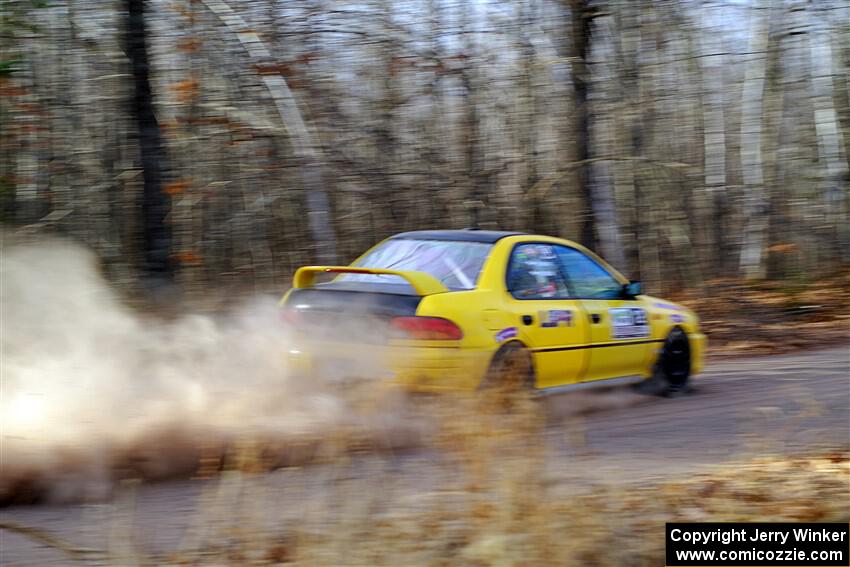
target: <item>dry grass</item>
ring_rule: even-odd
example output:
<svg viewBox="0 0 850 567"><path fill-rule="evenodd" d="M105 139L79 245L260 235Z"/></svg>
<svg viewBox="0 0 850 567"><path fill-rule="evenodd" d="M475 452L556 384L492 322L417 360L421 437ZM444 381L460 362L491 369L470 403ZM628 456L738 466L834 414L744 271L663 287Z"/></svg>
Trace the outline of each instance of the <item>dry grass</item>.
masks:
<svg viewBox="0 0 850 567"><path fill-rule="evenodd" d="M177 551L151 554L147 542L134 538L132 486L123 489L108 548L98 553L40 537L42 542L65 550L75 559L113 565L257 565L528 566L537 565L641 566L662 565L664 521L850 521L850 450L801 457L762 458L714 469L677 482L612 486L594 480L593 471L569 463L560 479L546 475L548 452L543 419L534 402L522 397L504 397L497 393L490 397L424 401L423 406L439 425L426 440L434 456L419 476L405 478L392 467L396 458L355 432L338 435L331 443L339 449L321 464L286 468L270 474L269 447L260 442L242 442L232 447L220 467L207 465L206 475L216 475L200 496L193 521Z"/></svg>

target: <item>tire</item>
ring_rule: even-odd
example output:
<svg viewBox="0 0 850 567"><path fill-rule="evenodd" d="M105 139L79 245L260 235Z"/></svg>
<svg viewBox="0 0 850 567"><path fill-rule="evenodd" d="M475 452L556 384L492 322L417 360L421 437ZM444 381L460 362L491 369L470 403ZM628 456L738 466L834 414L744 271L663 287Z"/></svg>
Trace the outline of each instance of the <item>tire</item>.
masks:
<svg viewBox="0 0 850 567"><path fill-rule="evenodd" d="M485 379L482 383L482 388L489 389L497 389L505 391L522 391L534 389L534 373L532 360L529 352L520 342L512 341L502 346L493 357Z"/></svg>
<svg viewBox="0 0 850 567"><path fill-rule="evenodd" d="M680 327L674 327L666 338L659 358L653 370L653 375L638 386L639 390L644 393L671 397L683 394L687 391L691 365L690 346L686 333Z"/></svg>

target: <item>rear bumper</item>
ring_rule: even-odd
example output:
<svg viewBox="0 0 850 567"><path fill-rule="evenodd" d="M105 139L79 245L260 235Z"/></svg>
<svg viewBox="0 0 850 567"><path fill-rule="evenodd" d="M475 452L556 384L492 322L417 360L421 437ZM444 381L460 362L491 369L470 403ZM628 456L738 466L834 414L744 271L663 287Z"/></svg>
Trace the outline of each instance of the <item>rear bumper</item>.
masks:
<svg viewBox="0 0 850 567"><path fill-rule="evenodd" d="M491 351L455 348L427 347L405 347L391 351L389 366L394 375L392 380L394 384L416 391L430 391L473 390L479 386L489 365L491 355Z"/></svg>
<svg viewBox="0 0 850 567"><path fill-rule="evenodd" d="M333 344L324 343L315 345L305 344L287 351L288 366L293 373L311 376L332 382L350 379L376 379L385 383L416 391L434 392L443 391L473 390L478 387L488 368L492 354L490 350L452 347L428 346L386 346L337 343Z"/></svg>

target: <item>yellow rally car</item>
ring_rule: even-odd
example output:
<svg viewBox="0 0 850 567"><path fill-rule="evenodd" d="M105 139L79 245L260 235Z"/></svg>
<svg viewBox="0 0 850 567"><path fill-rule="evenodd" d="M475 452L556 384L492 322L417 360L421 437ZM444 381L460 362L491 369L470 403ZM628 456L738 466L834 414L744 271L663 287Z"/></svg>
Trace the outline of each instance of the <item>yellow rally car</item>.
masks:
<svg viewBox="0 0 850 567"><path fill-rule="evenodd" d="M686 307L641 294L641 283L629 281L595 254L573 242L559 238L510 232L475 230L437 230L400 233L379 243L348 266L307 266L297 270L292 287L280 301L286 318L297 332L289 354L292 365L301 371L335 377L350 374L389 375L393 382L418 390L473 389L519 376L528 386L539 389L642 380L658 392L685 389L689 376L701 370L706 338L699 330L698 317Z"/></svg>

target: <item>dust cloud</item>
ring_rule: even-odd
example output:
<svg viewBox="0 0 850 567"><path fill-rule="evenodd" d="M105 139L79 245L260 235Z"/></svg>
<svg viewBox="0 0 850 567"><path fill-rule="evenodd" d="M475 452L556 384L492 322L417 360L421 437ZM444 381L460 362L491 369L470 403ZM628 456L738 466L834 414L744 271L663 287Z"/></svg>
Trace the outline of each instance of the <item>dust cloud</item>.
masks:
<svg viewBox="0 0 850 567"><path fill-rule="evenodd" d="M365 344L358 344L360 360L349 361L375 374L374 378L352 383L330 373L307 379L288 367L286 353L294 343L274 298L250 298L224 315L189 314L170 321L129 308L102 277L96 256L80 245L57 239L10 243L7 238L0 250L0 481L0 504L39 501L62 502L109 498L120 479L150 480L192 476L211 463L213 468L239 459L238 452L247 445L265 468L325 460L353 450L393 450L424 445L443 423L463 416L474 421L477 409L440 402L417 404L382 380L376 354ZM546 414L550 425L646 401L646 397L622 390L596 393L582 392L547 399L536 408ZM333 329L331 334L363 338L377 333L379 326L364 320Z"/></svg>
<svg viewBox="0 0 850 567"><path fill-rule="evenodd" d="M313 457L333 446L341 431L358 431L376 443L392 446L416 443L417 424L402 418L403 404L392 391L382 395L371 388L368 405L340 393L341 387L297 378L287 367L285 355L290 336L273 299L253 299L223 316L187 315L170 322L129 309L101 276L96 256L82 247L62 240L44 240L37 243L5 243L2 249L2 303L0 348L2 444L0 451L0 503L37 500L65 501L108 497L119 478L151 479L193 474L204 457L220 456L243 442L261 443L271 464Z"/></svg>

